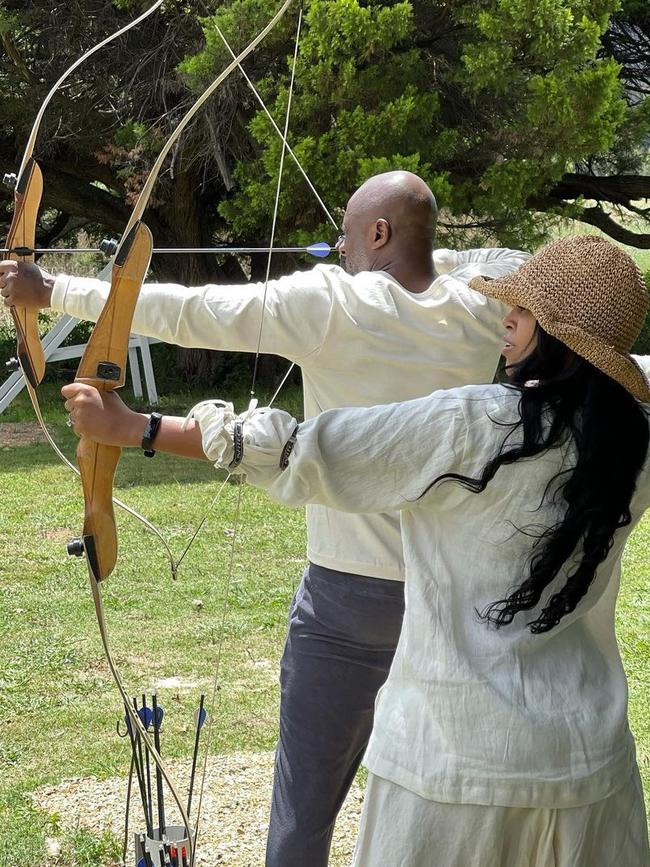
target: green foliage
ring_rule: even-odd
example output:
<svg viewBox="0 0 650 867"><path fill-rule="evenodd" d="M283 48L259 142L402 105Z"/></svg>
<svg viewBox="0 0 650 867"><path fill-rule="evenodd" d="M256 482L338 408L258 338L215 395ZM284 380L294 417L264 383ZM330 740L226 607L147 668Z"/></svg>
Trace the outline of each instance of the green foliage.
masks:
<svg viewBox="0 0 650 867"><path fill-rule="evenodd" d="M545 237L551 221L531 210L530 200L547 192L575 162L606 153L618 140L617 133L625 124L639 136L645 129L645 109L636 108L636 125L631 125L614 60L599 56L600 39L618 5L617 0L491 0L468 4L448 4L441 2L362 3L357 0L308 0L298 60L290 126L291 144L325 201L341 210L351 191L373 172L405 167L426 177L449 216L447 230L452 240L478 243L488 238L522 246L535 244ZM218 211L237 236L264 237L273 205L281 144L267 117L259 110L248 126L257 147L257 156L239 159L234 173L239 187L220 204ZM293 243L331 231L294 166L286 160L279 214L283 234ZM276 64L257 80L262 92L272 100L272 112L280 126L288 103L288 71ZM207 20L204 25L208 48L182 65L185 73L208 77L226 57ZM259 3L239 0L216 15L226 32L250 20L259 24ZM467 222L479 231L458 239ZM292 43L285 23L287 67Z"/></svg>
<svg viewBox="0 0 650 867"><path fill-rule="evenodd" d="M418 51L404 48L413 30L412 8L409 3L361 5L353 0L312 0L307 7L296 73L299 84L293 100L290 129L309 131L305 136L292 135L292 146L321 194L330 205L341 205L351 191L379 166L406 167L426 175L430 174L420 151L433 151L437 143L432 128L439 110L438 95L426 89L426 69ZM275 192L272 180L276 174L282 145L266 116L259 111L249 127L262 152L256 162L239 164L235 174L241 188L232 200L221 203L220 212L238 234L264 233L259 216L271 214ZM313 198L293 164L287 160L280 209L281 225L291 225L293 239L304 238L306 231L317 237L332 230L314 207ZM288 94L285 82L279 82L273 113L279 119L286 113ZM440 152L449 148L451 137L447 133L438 144ZM262 82L262 91L270 92L272 83L268 75ZM314 219L322 221L314 228Z"/></svg>
<svg viewBox="0 0 650 867"><path fill-rule="evenodd" d="M68 863L77 867L93 867L93 865L101 865L109 863L117 863L121 855L121 844L113 835L107 832L97 836L80 827L66 837L62 854Z"/></svg>
<svg viewBox="0 0 650 867"><path fill-rule="evenodd" d="M131 120L123 125L115 132L114 139L115 144L120 147L129 150L139 146L142 141L146 136L147 130L144 124Z"/></svg>

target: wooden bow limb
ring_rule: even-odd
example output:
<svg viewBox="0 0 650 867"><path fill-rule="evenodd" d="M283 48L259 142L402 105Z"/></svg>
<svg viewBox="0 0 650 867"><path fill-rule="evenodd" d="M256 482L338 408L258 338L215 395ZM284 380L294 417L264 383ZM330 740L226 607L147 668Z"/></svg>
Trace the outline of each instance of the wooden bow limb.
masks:
<svg viewBox="0 0 650 867"><path fill-rule="evenodd" d="M10 250L35 248L35 236L37 219L43 192L43 182L41 170L32 157L44 114L55 93L74 70L103 47L137 25L151 14L162 4L163 0L156 0L151 6L135 19L91 48L67 68L51 88L40 106L28 138L18 174L5 176L5 183L15 187L15 214L4 246ZM17 334L17 360L22 367L27 382L34 389L40 384L45 372L45 359L38 329L38 311L12 307L11 311ZM10 253L8 257L16 261L34 261L33 253L26 255ZM10 369L17 369L13 359L8 362ZM30 391L32 402L35 395Z"/></svg>
<svg viewBox="0 0 650 867"><path fill-rule="evenodd" d="M117 252L113 268L111 289L105 305L89 340L77 372L76 381L83 381L103 391L111 390L123 386L129 335L138 294L150 263L153 243L149 230L141 221L153 188L166 157L190 121L220 84L263 39L274 27L291 4L292 0L285 0L280 8L262 31L250 42L203 92L184 116L164 145L154 164L135 204ZM82 537L70 541L68 551L78 556L86 554L90 570L96 581L103 581L114 568L117 556L117 536L112 501L113 480L121 450L114 447L99 446L82 438L78 447L77 456L84 491L85 517Z"/></svg>
<svg viewBox="0 0 650 867"><path fill-rule="evenodd" d="M36 224L43 191L43 180L41 171L37 163L30 157L15 187L15 205L13 218L6 241L6 247L10 249L17 248L33 249L35 245ZM15 325L17 336L17 359L12 359L7 363L7 367L14 370L20 365L29 384L34 388L38 386L45 374L45 359L38 329L38 310L34 308L11 307L10 311ZM34 261L33 253L23 256L11 252L8 257L16 261Z"/></svg>

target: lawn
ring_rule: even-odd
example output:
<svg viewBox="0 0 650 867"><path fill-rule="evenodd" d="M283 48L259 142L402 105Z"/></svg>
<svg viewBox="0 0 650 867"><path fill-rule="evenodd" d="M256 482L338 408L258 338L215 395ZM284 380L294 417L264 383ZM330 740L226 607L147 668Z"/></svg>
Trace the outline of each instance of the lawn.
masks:
<svg viewBox="0 0 650 867"><path fill-rule="evenodd" d="M239 486L228 483L219 502L214 505L215 469L200 462L175 460L159 454L151 462L135 452L125 453L118 472L117 494L161 528L175 554L179 555L208 509L207 521L184 560L174 582L159 541L131 517L119 514L120 556L117 570L103 586L109 633L118 666L133 694L175 677L181 686L157 689L166 712L165 755L190 755L192 718L201 691L212 691L216 663L221 651L218 703L212 737L213 753L253 752L273 749L276 736L278 660L284 636L287 608L304 564L305 538L303 513L280 509L254 488L244 487L226 611L225 603ZM72 777L127 775L129 758L126 743L116 737L115 726L121 709L103 657L84 562L66 555L65 541L79 533L83 506L78 482L45 445L0 446L0 470L3 492L0 502L0 601L3 627L0 633L0 770L0 867L43 866L43 838L59 829L30 809L24 794L41 785ZM61 865L108 864L115 847L69 839ZM74 436L63 423L63 416L50 398L45 404L55 437L69 455L74 454ZM1 422L30 417L21 400Z"/></svg>

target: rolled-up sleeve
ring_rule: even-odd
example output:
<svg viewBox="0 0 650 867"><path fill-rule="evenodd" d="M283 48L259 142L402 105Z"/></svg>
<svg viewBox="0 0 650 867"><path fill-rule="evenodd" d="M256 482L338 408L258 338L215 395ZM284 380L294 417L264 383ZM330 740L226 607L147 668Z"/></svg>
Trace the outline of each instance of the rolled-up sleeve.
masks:
<svg viewBox="0 0 650 867"><path fill-rule="evenodd" d="M243 457L235 471L246 474L249 482L267 489L273 499L290 507L316 503L345 512L366 513L394 511L411 507L434 480L445 473L457 471L461 465L468 433L461 402L455 397L438 392L428 397L403 403L367 408L349 408L330 410L299 425L290 414L278 409L254 408L237 417L231 405L219 402L198 404L190 414L200 424L205 454L216 466L228 468L233 459L233 434L236 421L243 422Z"/></svg>

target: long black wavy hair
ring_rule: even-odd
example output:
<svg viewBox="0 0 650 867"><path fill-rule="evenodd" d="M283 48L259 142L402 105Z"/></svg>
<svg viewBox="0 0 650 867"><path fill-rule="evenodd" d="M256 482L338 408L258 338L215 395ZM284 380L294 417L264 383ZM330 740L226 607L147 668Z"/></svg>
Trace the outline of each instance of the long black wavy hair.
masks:
<svg viewBox="0 0 650 867"><path fill-rule="evenodd" d="M575 467L558 473L547 485L542 498L551 497L566 507L562 518L541 532L536 532L527 578L507 596L490 604L479 614L480 618L498 628L511 623L517 613L534 608L563 565L580 545L581 557L560 590L552 595L537 618L527 623L531 633L547 632L558 624L563 616L573 611L592 583L599 564L605 560L612 546L615 531L631 522L629 506L647 453L649 437L648 417L644 409L627 390L538 326L536 346L526 358L508 368L508 386L520 391L519 420L512 425L495 457L488 462L478 479L453 473L445 474L434 481L422 495L443 479L453 479L476 494L483 491L501 466L535 455L573 440L576 454ZM521 430L517 444L509 444L511 436ZM537 387L525 387L532 380L539 380ZM520 532L532 533L528 528L518 528Z"/></svg>

